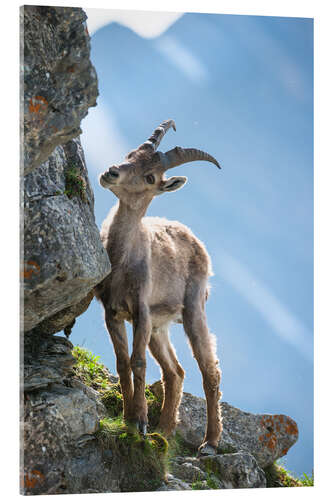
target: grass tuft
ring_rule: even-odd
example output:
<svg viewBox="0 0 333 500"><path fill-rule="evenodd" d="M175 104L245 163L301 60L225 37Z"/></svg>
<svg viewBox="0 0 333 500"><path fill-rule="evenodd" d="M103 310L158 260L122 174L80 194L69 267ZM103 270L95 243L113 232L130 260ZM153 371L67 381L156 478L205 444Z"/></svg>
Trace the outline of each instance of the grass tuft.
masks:
<svg viewBox="0 0 333 500"><path fill-rule="evenodd" d="M309 476L305 473L303 473L301 478L299 478L299 480L302 484L302 486L309 487L313 487L314 485L314 475L313 470L311 476Z"/></svg>
<svg viewBox="0 0 333 500"><path fill-rule="evenodd" d="M266 477L267 484L267 488L286 487L293 487L314 486L314 481L313 472L311 478L304 473L302 478L293 477L295 476L291 472L286 469L281 465L275 462L274 464L264 470Z"/></svg>
<svg viewBox="0 0 333 500"><path fill-rule="evenodd" d="M65 189L64 194L66 194L70 199L74 196L79 197L82 201L87 202L86 189L86 181L82 176L80 172L79 168L74 165L70 165L68 169L66 169L65 174Z"/></svg>
<svg viewBox="0 0 333 500"><path fill-rule="evenodd" d="M82 381L86 385L94 389L103 394L108 390L112 389L115 384L112 383L110 379L110 374L103 364L99 363L99 356L95 356L89 351L79 346L75 346L72 352L73 356L77 359L74 368L74 375Z"/></svg>

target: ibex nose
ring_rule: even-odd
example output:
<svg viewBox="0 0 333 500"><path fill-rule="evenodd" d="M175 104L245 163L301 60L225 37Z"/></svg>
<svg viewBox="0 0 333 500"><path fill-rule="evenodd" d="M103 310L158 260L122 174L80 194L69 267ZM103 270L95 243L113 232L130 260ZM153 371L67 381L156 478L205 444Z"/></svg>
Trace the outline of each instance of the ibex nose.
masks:
<svg viewBox="0 0 333 500"><path fill-rule="evenodd" d="M110 167L108 171L109 175L114 178L118 178L119 176L119 171L117 167Z"/></svg>
<svg viewBox="0 0 333 500"><path fill-rule="evenodd" d="M118 181L119 176L120 178L120 173L118 168L116 166L112 166L102 174L100 175L99 180L101 186L107 189L111 186L109 185L115 185Z"/></svg>

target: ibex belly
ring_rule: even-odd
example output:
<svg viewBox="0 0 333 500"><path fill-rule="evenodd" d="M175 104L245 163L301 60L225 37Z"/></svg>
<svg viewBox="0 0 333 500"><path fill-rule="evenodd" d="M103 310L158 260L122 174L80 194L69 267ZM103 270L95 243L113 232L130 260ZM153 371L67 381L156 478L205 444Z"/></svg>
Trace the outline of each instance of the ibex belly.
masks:
<svg viewBox="0 0 333 500"><path fill-rule="evenodd" d="M160 293L153 293L153 291L148 299L148 304L153 328L158 328L168 323L173 322L182 323L183 296L178 289L174 296L163 297ZM116 319L132 322L132 314L133 308L132 299L128 294L128 288L121 286L113 288L112 299L112 307L116 312Z"/></svg>
<svg viewBox="0 0 333 500"><path fill-rule="evenodd" d="M150 311L153 327L159 327L172 321L175 322L182 322L182 314L185 288L183 280L179 279L179 280L173 276L173 283L169 282L168 276L160 276L153 281L152 291L149 302Z"/></svg>
<svg viewBox="0 0 333 500"><path fill-rule="evenodd" d="M168 323L173 322L182 323L182 311L183 307L182 305L164 304L155 304L150 307L150 311L152 323L152 328L158 328Z"/></svg>

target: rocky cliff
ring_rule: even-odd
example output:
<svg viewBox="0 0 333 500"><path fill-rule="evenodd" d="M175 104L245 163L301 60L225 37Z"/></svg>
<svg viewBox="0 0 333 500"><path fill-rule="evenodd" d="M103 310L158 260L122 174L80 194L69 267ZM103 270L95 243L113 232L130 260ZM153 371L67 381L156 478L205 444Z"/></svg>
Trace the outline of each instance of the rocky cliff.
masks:
<svg viewBox="0 0 333 500"><path fill-rule="evenodd" d="M168 443L154 431L161 403L161 384L157 383L148 389L151 429L146 441L121 423L121 395L116 379L90 355L74 348L68 339L54 335L64 329L68 336L76 317L86 310L92 299L94 286L110 272L109 260L101 244L94 216L94 198L79 137L81 121L95 103L98 94L96 73L89 59L90 45L83 9L74 8L25 6L21 10L21 109L22 149L21 204L22 262L21 285L22 294L21 391L21 487L24 494L78 493L205 488L267 487L267 469L296 442L298 434L297 425L289 417L282 415L251 415L222 402L224 428L216 457L197 458L194 452L203 437L206 414L205 401L184 392L176 437Z"/></svg>
<svg viewBox="0 0 333 500"><path fill-rule="evenodd" d="M242 411L225 402L221 403L223 418L223 431L216 456L197 457L197 448L204 435L206 416L205 400L187 393L183 394L176 433L168 442L155 431L161 409L163 389L160 381L146 388L146 394L148 403L149 427L145 440L136 431L125 426L121 420L122 400L118 380L90 353L79 347L74 348L67 339L50 335L39 347L39 358L30 352L27 357L35 359L35 379L30 378L25 392L23 433L24 437L24 459L23 492L28 494L76 493L142 491L149 490L162 491L204 489L263 488L270 486L268 474L277 458L283 457L298 438L297 424L290 418L284 415L257 415ZM44 371L52 366L58 366L58 379L52 382Z"/></svg>
<svg viewBox="0 0 333 500"><path fill-rule="evenodd" d="M23 323L24 331L30 331L44 320L43 330L53 333L67 326L76 316L84 311L89 303L87 296L92 289L110 270L109 260L101 244L94 217L94 197L89 181L83 151L79 139L81 119L88 113L89 107L96 104L97 90L97 77L89 58L90 47L84 12L80 9L25 6L21 11L22 41L22 100L21 104L23 160L22 171L22 219L23 239L22 272L24 295Z"/></svg>

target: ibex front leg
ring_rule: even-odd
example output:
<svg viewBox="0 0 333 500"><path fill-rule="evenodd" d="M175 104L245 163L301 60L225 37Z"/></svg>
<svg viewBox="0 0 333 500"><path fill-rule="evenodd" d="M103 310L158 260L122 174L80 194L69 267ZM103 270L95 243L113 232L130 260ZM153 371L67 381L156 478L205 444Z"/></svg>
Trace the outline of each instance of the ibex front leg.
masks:
<svg viewBox="0 0 333 500"><path fill-rule="evenodd" d="M115 319L113 311L107 308L105 310L105 317L106 325L113 343L116 356L117 366L117 370L123 396L123 415L125 422L133 419L132 411L133 387L131 372L130 359L128 351L128 343L125 325L124 326L124 321L119 321Z"/></svg>
<svg viewBox="0 0 333 500"><path fill-rule="evenodd" d="M133 409L133 415L137 426L140 432L145 435L146 433L148 420L147 413L147 404L145 396L146 355L146 351L149 341L151 333L151 323L149 315L149 309L147 305L140 302L135 308L133 316L133 349L131 359L131 366L133 374L134 384Z"/></svg>

